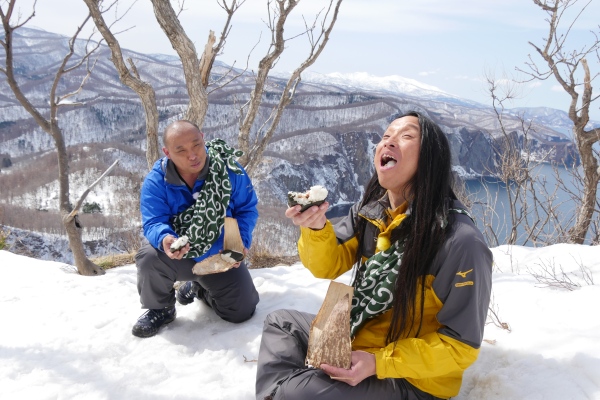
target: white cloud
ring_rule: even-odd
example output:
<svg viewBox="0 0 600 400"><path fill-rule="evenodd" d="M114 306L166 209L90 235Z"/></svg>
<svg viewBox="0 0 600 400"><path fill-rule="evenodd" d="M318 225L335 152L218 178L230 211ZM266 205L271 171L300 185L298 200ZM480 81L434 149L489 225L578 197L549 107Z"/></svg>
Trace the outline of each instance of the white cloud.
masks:
<svg viewBox="0 0 600 400"><path fill-rule="evenodd" d="M434 75L438 73L439 71L439 69L436 70L424 71L418 73L419 76L423 76L424 77Z"/></svg>
<svg viewBox="0 0 600 400"><path fill-rule="evenodd" d="M478 82L482 82L484 81L483 78L474 76L464 75L456 75L452 77L452 79L466 81Z"/></svg>

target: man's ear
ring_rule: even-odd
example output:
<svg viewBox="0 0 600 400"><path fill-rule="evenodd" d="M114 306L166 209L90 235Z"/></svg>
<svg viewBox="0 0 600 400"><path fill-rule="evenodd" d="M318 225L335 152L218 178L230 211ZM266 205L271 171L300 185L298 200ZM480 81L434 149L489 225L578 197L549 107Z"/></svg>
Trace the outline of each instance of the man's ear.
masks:
<svg viewBox="0 0 600 400"><path fill-rule="evenodd" d="M162 150L166 157L167 156L169 158L170 158L168 149L165 147L163 147Z"/></svg>

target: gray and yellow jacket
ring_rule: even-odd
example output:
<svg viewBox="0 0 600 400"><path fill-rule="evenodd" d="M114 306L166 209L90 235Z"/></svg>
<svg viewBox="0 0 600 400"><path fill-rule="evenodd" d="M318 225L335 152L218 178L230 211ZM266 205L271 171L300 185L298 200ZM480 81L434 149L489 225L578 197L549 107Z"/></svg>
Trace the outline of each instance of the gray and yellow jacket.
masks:
<svg viewBox="0 0 600 400"><path fill-rule="evenodd" d="M493 257L481 233L468 216L459 213L450 215L446 239L434 259L425 280L425 295L422 325L417 337L416 332L420 324L420 313L416 314L415 324L409 335L403 334L400 340L386 345L386 337L391 321L392 309L368 321L356 335L352 344L353 350L364 350L376 356L376 373L378 378L403 378L419 389L440 398L448 398L459 394L463 373L477 358L482 340L491 292ZM302 228L298 246L300 257L305 267L317 278L334 279L351 269L355 261L358 242L355 232L356 217L364 218L368 221L365 233L363 254L368 257L389 247L391 231L406 217L406 203L395 210L389 210L389 201L385 197L358 210L358 204L354 205L347 216L333 226L329 220L322 230ZM455 201L451 208L465 209L461 202Z"/></svg>

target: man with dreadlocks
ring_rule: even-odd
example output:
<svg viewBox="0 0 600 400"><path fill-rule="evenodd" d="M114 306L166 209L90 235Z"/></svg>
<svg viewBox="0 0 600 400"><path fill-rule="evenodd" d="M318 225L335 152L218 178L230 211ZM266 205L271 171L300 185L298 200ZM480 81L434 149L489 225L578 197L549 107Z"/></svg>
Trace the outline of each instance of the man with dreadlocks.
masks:
<svg viewBox="0 0 600 400"><path fill-rule="evenodd" d="M279 310L269 314L265 320L257 368L256 399L317 399L321 400L388 399L446 399L459 394L463 372L478 358L491 292L492 254L468 213L452 191L451 158L449 142L440 128L421 113L411 112L391 121L376 149L374 160L375 174L367 186L362 200L351 208L347 216L334 225L325 216L328 202L300 213L299 206L288 208L285 215L301 228L298 250L302 263L318 278L335 279L354 267L352 283L354 290L350 320L352 343L351 368L347 370L324 364L313 368L304 366L310 327L314 315L294 310Z"/></svg>
<svg viewBox="0 0 600 400"><path fill-rule="evenodd" d="M155 335L161 326L173 321L176 315L175 302L185 305L197 298L209 305L222 319L232 322L241 322L250 318L254 313L259 297L246 265L242 262L225 272L202 276L194 275L192 270L196 263L223 250L223 227L226 216L236 219L245 250L249 249L258 215L256 207L257 198L248 175L235 160L243 153L232 148L219 138L205 142L203 133L191 121L181 120L172 123L165 129L163 139L165 157L157 161L143 182L140 204L144 234L149 243L143 246L136 255L137 285L141 304L147 311L138 319L132 330L133 336L148 337ZM171 250L171 246L179 236L189 236L189 243L179 250ZM175 292L173 286L176 281L187 281Z"/></svg>

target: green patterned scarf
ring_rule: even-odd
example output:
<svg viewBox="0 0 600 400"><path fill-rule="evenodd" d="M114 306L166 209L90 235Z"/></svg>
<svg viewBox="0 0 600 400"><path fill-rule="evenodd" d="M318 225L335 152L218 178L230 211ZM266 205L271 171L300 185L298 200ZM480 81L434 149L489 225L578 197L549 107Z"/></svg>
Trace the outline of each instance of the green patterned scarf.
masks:
<svg viewBox="0 0 600 400"><path fill-rule="evenodd" d="M219 237L224 224L227 209L230 199L232 188L227 169L231 170L237 174L243 174L242 170L234 160L244 153L231 147L221 139L214 139L205 143L208 149L209 171L202 188L194 204L176 216L173 224L175 232L180 236L188 236L191 250L183 257L188 258L198 258L207 252Z"/></svg>
<svg viewBox="0 0 600 400"><path fill-rule="evenodd" d="M393 307L395 285L405 247L405 241L398 240L391 245L388 249L377 253L367 260L365 264L366 268L364 273L364 277L354 290L350 321L351 333L351 337L354 337L364 324L370 319L382 314ZM451 208L448 213L458 213L467 215L474 222L473 218L465 209ZM447 220L442 221L442 228L447 227Z"/></svg>
<svg viewBox="0 0 600 400"><path fill-rule="evenodd" d="M404 251L404 243L398 240L391 245L388 249L377 253L367 260L365 264L366 268L363 278L358 286L354 290L354 296L352 302L351 316L350 320L351 332L351 337L354 337L367 320L383 313L391 308L393 303L395 282L399 272L399 268Z"/></svg>

